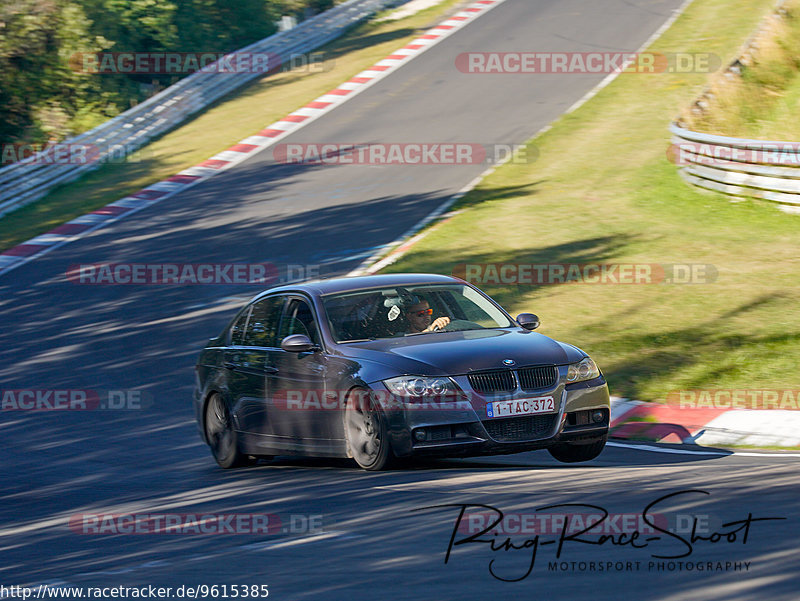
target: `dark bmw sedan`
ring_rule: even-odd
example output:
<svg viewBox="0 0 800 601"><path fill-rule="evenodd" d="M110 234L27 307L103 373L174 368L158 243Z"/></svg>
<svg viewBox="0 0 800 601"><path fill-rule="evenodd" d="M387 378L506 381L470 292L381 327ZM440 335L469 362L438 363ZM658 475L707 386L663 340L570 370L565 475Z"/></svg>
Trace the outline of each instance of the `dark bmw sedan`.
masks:
<svg viewBox="0 0 800 601"><path fill-rule="evenodd" d="M593 360L578 348L534 332L540 322L535 315L522 313L515 319L479 289L455 277L421 274L395 274L325 280L269 289L250 301L217 338L212 339L197 360L194 406L199 429L219 465L227 468L278 455L351 457L364 469L381 470L397 458L430 455L451 457L514 453L545 448L558 460L570 463L596 458L606 444L610 417L609 394L605 379Z"/></svg>

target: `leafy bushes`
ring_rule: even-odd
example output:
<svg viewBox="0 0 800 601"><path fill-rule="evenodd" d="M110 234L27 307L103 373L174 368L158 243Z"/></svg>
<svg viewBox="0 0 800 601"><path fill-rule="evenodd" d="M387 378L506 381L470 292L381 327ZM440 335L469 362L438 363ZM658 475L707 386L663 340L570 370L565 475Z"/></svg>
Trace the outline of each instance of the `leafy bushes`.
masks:
<svg viewBox="0 0 800 601"><path fill-rule="evenodd" d="M16 142L45 143L84 131L140 102L179 79L178 75L100 73L83 73L74 57L83 53L110 52L228 52L270 35L277 30L275 23L283 15L294 15L300 19L331 7L335 0L147 0L4 0L0 5L0 143Z"/></svg>

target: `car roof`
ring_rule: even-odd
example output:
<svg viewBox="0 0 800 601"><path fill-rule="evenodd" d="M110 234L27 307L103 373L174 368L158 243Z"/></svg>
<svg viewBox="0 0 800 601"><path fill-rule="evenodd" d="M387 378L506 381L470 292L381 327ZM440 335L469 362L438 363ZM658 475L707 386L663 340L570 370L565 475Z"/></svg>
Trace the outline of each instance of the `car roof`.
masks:
<svg viewBox="0 0 800 601"><path fill-rule="evenodd" d="M449 276L434 274L414 274L403 273L399 274L386 274L335 278L311 281L280 286L270 289L258 296L280 292L303 292L315 296L319 296L375 288L397 286L410 286L430 284L465 283L461 279Z"/></svg>

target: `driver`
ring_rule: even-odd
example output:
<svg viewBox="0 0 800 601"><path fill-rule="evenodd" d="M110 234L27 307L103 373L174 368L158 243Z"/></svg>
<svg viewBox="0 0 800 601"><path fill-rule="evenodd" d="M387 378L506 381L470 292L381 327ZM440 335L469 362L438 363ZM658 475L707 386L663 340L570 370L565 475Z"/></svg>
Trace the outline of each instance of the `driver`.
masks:
<svg viewBox="0 0 800 601"><path fill-rule="evenodd" d="M441 330L450 323L450 318L445 316L436 319L431 322L433 312L427 300L420 300L416 303L402 308L410 328L410 333L416 333L431 332L437 329Z"/></svg>

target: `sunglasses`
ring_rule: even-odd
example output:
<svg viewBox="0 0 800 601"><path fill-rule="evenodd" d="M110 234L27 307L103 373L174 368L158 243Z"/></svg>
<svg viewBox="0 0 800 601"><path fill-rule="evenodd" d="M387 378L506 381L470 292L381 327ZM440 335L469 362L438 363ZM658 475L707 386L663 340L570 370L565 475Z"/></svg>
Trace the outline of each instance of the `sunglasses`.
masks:
<svg viewBox="0 0 800 601"><path fill-rule="evenodd" d="M429 316L433 314L433 309L430 308L422 310L413 312L411 314L416 316L417 317Z"/></svg>

